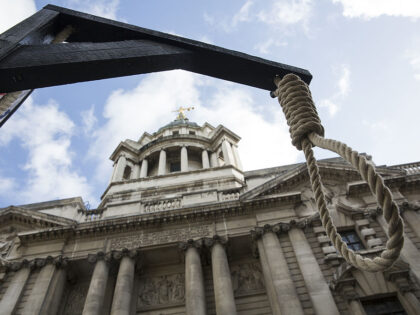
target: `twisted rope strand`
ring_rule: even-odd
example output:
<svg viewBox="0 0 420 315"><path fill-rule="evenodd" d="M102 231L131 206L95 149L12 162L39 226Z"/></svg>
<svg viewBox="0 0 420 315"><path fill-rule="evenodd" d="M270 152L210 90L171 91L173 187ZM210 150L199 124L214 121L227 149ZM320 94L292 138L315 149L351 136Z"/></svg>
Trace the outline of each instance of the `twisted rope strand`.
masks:
<svg viewBox="0 0 420 315"><path fill-rule="evenodd" d="M282 80L276 79L275 82L278 87L276 93L285 114L290 130L292 142L299 150L303 150L306 160L312 188L323 227L337 250L347 262L360 269L371 272L382 271L391 267L398 258L402 249L404 241L403 234L403 225L398 206L393 199L391 192L384 182L383 178L376 171L374 165L356 151L353 150L345 144L338 141L324 138L324 132L309 90L306 84L296 75L290 74L285 76ZM355 167L369 186L383 212L384 217L388 225L388 239L385 250L379 256L372 259L363 257L349 248L338 233L327 208L323 187L317 163L312 150L313 145L336 152Z"/></svg>

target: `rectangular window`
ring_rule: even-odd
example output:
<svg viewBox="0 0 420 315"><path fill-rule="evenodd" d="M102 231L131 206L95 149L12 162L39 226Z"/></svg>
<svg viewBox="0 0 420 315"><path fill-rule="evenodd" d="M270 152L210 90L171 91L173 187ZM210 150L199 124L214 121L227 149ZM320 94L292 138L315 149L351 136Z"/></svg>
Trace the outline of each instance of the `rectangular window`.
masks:
<svg viewBox="0 0 420 315"><path fill-rule="evenodd" d="M362 301L361 302L365 311L367 315L405 315L407 314L396 296L392 296L390 297L385 297L374 299Z"/></svg>
<svg viewBox="0 0 420 315"><path fill-rule="evenodd" d="M170 164L170 172L176 172L181 170L180 163L181 162L173 162L171 163Z"/></svg>
<svg viewBox="0 0 420 315"><path fill-rule="evenodd" d="M189 134L192 135L196 135L196 132L194 131L189 131Z"/></svg>
<svg viewBox="0 0 420 315"><path fill-rule="evenodd" d="M340 231L339 233L342 239L347 245L349 248L355 251L357 251L365 249L363 244L357 234L354 230L350 230L346 231Z"/></svg>
<svg viewBox="0 0 420 315"><path fill-rule="evenodd" d="M173 131L173 133L171 134L175 135L179 135L179 131Z"/></svg>

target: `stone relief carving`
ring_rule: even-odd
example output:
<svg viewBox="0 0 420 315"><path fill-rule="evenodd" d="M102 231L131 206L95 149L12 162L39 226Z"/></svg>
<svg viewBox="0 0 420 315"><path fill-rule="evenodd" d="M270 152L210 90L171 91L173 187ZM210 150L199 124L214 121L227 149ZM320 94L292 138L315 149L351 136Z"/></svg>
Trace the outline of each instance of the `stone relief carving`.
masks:
<svg viewBox="0 0 420 315"><path fill-rule="evenodd" d="M255 291L261 290L265 288L264 283L263 276L260 265L257 262L253 263L249 263L231 266L232 283L235 295L239 295L250 292Z"/></svg>
<svg viewBox="0 0 420 315"><path fill-rule="evenodd" d="M71 286L69 289L67 296L66 304L63 311L63 315L67 315L82 314L85 300L86 298L89 286L89 282L84 282L80 283L77 283Z"/></svg>
<svg viewBox="0 0 420 315"><path fill-rule="evenodd" d="M187 239L192 239L204 237L212 235L212 227L209 225L201 225L197 226L192 226L189 228L182 228L169 230L165 230L153 232L139 231L138 234L132 235L116 238L111 240L111 250L117 250L122 248L126 248L131 249L138 248L143 246L152 245L164 244L170 242L176 242L183 241Z"/></svg>
<svg viewBox="0 0 420 315"><path fill-rule="evenodd" d="M153 277L143 278L140 279L140 285L138 298L137 303L137 308L142 308L151 306L155 306L165 304L180 303L184 303L185 293L185 274L174 274L172 275L166 275Z"/></svg>
<svg viewBox="0 0 420 315"><path fill-rule="evenodd" d="M1 258L5 258L8 254L11 247L15 238L17 235L15 228L11 227L7 228L7 229L0 231L0 256Z"/></svg>

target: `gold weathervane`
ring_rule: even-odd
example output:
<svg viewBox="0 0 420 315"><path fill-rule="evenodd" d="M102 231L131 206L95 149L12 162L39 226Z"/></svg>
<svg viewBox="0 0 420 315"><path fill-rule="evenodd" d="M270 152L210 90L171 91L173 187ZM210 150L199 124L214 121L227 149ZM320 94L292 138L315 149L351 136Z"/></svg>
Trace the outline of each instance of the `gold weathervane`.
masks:
<svg viewBox="0 0 420 315"><path fill-rule="evenodd" d="M194 107L184 107L180 106L178 109L173 111L173 112L177 112L178 114L177 118L175 119L178 120L183 120L187 119L187 118L184 112L187 111L195 110L194 109Z"/></svg>

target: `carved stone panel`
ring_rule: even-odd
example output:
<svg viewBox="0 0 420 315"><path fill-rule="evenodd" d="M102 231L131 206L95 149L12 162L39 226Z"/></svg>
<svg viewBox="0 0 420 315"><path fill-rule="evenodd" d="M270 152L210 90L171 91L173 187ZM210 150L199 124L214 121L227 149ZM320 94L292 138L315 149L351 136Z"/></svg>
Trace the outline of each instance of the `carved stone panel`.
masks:
<svg viewBox="0 0 420 315"><path fill-rule="evenodd" d="M150 232L151 231L138 231L137 234L125 236L117 238L111 239L111 250L117 250L123 248L133 249L145 246L164 244L175 242L184 241L188 239L194 239L198 238L211 236L213 233L212 227L209 225L200 225L198 226L193 226L189 228L181 228L175 229Z"/></svg>
<svg viewBox="0 0 420 315"><path fill-rule="evenodd" d="M234 265L231 267L231 271L232 281L235 296L239 295L243 295L250 294L256 291L260 291L265 289L262 271L259 262L251 262L242 264Z"/></svg>
<svg viewBox="0 0 420 315"><path fill-rule="evenodd" d="M185 276L182 272L177 274L156 276L150 277L145 277L140 279L139 289L139 293L137 301L137 310L147 309L155 307L167 306L179 304L183 304L185 300Z"/></svg>
<svg viewBox="0 0 420 315"><path fill-rule="evenodd" d="M68 287L67 295L66 304L63 311L63 315L69 315L82 314L85 300L86 298L89 287L89 281L83 281L85 282L76 283Z"/></svg>

